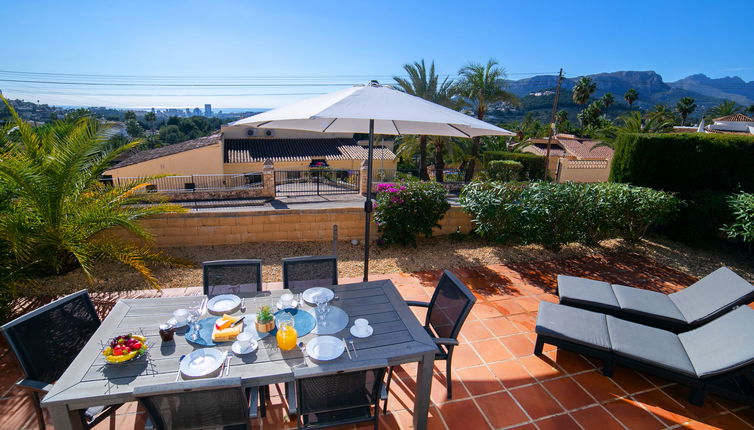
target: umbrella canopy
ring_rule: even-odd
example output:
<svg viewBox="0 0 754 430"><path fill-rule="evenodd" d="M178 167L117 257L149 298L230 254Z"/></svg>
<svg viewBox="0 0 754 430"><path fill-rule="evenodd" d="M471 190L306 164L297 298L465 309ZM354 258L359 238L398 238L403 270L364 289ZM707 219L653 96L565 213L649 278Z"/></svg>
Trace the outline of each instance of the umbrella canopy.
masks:
<svg viewBox="0 0 754 430"><path fill-rule="evenodd" d="M373 81L366 85L360 85L298 102L237 121L231 125L247 125L260 128L271 128L336 133L369 133L367 191L365 206L365 238L364 281L368 281L369 245L372 204L371 200L373 145L375 133L387 135L428 135L470 138L489 135L510 136L514 133L464 114L392 88Z"/></svg>
<svg viewBox="0 0 754 430"><path fill-rule="evenodd" d="M374 120L374 133L389 135L427 135L461 137L473 137L491 135L513 136L514 133L464 114L392 88L374 83L360 85L298 102L236 121L233 125L247 125L264 128L292 129L319 132L342 133L368 133L370 120Z"/></svg>

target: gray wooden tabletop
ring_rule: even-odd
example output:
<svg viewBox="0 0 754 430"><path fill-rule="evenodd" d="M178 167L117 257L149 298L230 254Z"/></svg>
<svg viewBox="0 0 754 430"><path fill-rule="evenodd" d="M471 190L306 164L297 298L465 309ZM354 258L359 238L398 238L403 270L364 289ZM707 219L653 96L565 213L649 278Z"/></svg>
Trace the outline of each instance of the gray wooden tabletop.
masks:
<svg viewBox="0 0 754 430"><path fill-rule="evenodd" d="M181 334L176 334L174 342L161 342L157 328L172 316L174 310L184 307L204 298L200 296L186 297L128 299L119 301L68 369L45 397L42 404L50 410L56 428L77 428L76 423L59 423L75 416L71 411L98 405L117 404L134 400L132 395L134 387L175 381L179 370L179 358L199 347L189 343ZM391 365L415 361L428 361L436 350L435 344L409 309L390 280L332 286L337 298L330 304L344 310L349 316L349 326L333 336L350 337L349 329L356 318L367 318L375 332L369 337L352 339L359 356L352 359L344 352L339 358L327 363L327 367L338 366L345 368L357 365L359 360L384 359ZM293 381L293 370L304 366L313 367L323 365L304 356L299 348L281 352L273 335L261 339L257 352L243 356L233 356L228 376L240 376L246 386L288 382ZM132 362L116 365L106 365L101 354L102 345L112 337L130 332L144 334L150 347L148 355ZM431 369L425 369L419 375L422 394L416 409L426 417L429 387L422 386L431 384ZM286 291L262 291L260 297L272 297L272 302ZM230 350L231 342L215 345L220 351ZM305 343L316 335L311 333L298 339ZM254 311L250 307L251 301L247 299L247 313ZM421 428L425 418L418 417L418 423Z"/></svg>

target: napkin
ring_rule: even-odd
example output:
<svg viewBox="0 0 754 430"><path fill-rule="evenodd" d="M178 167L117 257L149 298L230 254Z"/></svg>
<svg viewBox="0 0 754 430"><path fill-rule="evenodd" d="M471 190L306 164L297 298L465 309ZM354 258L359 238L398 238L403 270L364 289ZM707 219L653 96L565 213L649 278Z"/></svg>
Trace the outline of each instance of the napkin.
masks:
<svg viewBox="0 0 754 430"><path fill-rule="evenodd" d="M243 329L244 321L233 327L229 325L241 318L239 317L235 317L225 314L217 320L216 324L213 328L212 339L215 342L226 342L235 340L238 334L240 334ZM218 330L218 325L225 328L219 329Z"/></svg>

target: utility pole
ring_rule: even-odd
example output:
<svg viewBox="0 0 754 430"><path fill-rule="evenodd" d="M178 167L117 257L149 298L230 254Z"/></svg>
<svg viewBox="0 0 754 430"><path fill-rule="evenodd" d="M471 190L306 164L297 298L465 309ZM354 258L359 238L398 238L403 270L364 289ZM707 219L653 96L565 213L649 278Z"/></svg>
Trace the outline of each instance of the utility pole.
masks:
<svg viewBox="0 0 754 430"><path fill-rule="evenodd" d="M555 122L560 92L561 84L563 77L563 69L561 68L559 73L554 101L551 114L551 119L546 150L546 163L544 171L544 179L546 179L548 174L550 158L551 145L553 136L556 126Z"/></svg>

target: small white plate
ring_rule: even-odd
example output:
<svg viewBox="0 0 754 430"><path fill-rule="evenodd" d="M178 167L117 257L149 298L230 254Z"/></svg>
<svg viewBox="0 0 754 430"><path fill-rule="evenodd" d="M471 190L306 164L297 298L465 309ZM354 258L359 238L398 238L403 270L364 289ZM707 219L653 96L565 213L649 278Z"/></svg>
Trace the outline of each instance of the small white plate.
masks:
<svg viewBox="0 0 754 430"><path fill-rule="evenodd" d="M311 358L320 361L326 361L336 359L342 355L345 347L342 340L333 336L318 336L309 341L306 345L306 352Z"/></svg>
<svg viewBox="0 0 754 430"><path fill-rule="evenodd" d="M241 348L238 341L236 341L232 344L231 349L236 355L241 355L248 354L255 351L258 347L258 344L256 340L252 339L251 341L251 345L244 349Z"/></svg>
<svg viewBox="0 0 754 430"><path fill-rule="evenodd" d="M362 332L357 330L357 326L353 325L350 329L350 333L354 336L358 338L365 338L371 336L373 333L373 327L369 325L365 328L367 329Z"/></svg>
<svg viewBox="0 0 754 430"><path fill-rule="evenodd" d="M299 304L298 302L294 300L293 304L290 306L284 306L281 300L276 303L276 306L278 310L289 309L297 309Z"/></svg>
<svg viewBox="0 0 754 430"><path fill-rule="evenodd" d="M327 301L331 301L334 297L334 292L330 289L322 287L315 287L305 290L302 294L302 296L305 301L311 304L315 304L316 302L315 297L321 294L325 295Z"/></svg>
<svg viewBox="0 0 754 430"><path fill-rule="evenodd" d="M188 378L196 378L208 376L219 370L222 366L226 355L218 350L213 348L204 348L193 351L184 357L180 364L180 370L182 374Z"/></svg>
<svg viewBox="0 0 754 430"><path fill-rule="evenodd" d="M166 323L169 325L173 326L175 328L181 328L187 325L188 323L188 321L187 320L182 323L177 323L177 320L173 317L171 317Z"/></svg>
<svg viewBox="0 0 754 430"><path fill-rule="evenodd" d="M215 314L232 313L239 308L241 303L241 299L237 296L229 294L225 294L216 296L209 300L207 304L207 308L210 312Z"/></svg>

